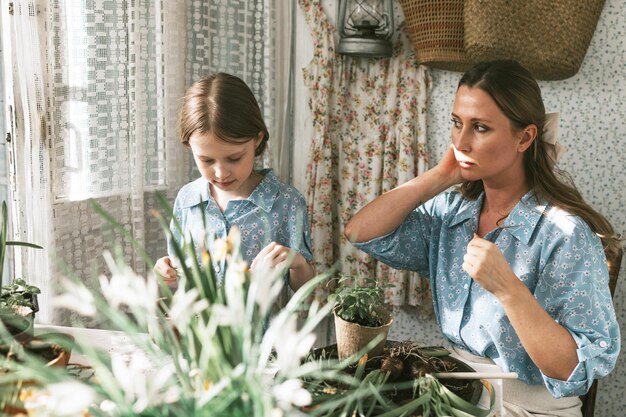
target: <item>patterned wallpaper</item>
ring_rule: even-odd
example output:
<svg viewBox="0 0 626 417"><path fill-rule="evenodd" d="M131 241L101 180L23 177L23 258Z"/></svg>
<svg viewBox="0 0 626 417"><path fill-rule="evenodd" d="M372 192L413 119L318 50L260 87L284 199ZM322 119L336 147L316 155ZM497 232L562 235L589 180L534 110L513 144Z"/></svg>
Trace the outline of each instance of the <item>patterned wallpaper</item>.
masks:
<svg viewBox="0 0 626 417"><path fill-rule="evenodd" d="M567 149L560 166L569 172L585 198L612 221L618 232L626 236L626 169L626 153L623 148L626 144L626 2L622 0L607 0L583 64L578 74L568 80L540 82L547 111L561 111L560 140ZM600 382L595 415L599 417L622 417L626 407L626 315L626 260L622 266L615 298L615 305L622 333L622 351L616 368L610 376ZM432 89L430 94L428 131L432 164L438 161L450 140L450 113L456 87L460 73L432 69ZM296 95L295 124L298 134L294 148L298 150L295 157L294 185L304 190L305 163L307 143L311 121L306 108L306 91L301 84L299 68L303 67L310 58L310 46L307 46L306 29L297 29L296 52ZM441 337L435 319L418 320L413 311L401 310L391 328L391 339L400 340L409 338L426 343L437 343ZM329 15L334 17L334 1L324 1L324 7ZM297 20L297 28L307 28L300 14Z"/></svg>

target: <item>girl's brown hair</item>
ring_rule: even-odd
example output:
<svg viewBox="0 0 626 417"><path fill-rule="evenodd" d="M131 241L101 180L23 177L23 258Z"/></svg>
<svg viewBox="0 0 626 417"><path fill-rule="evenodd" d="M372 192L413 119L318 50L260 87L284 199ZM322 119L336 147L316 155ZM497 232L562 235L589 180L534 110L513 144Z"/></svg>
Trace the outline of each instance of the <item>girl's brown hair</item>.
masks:
<svg viewBox="0 0 626 417"><path fill-rule="evenodd" d="M585 202L569 175L555 166L555 163L548 154L546 143L541 139L545 120L545 109L538 84L530 72L515 61L509 60L494 61L479 63L464 74L459 82L458 87L465 86L473 88L479 88L491 96L499 108L511 122L513 129L520 130L531 124L537 125L537 136L524 156L525 175L531 189L542 196L550 204L582 218L602 240L607 256L611 258L622 249L621 240L608 220ZM479 181L466 181L460 187L462 194L469 199L476 199L483 190L483 182Z"/></svg>
<svg viewBox="0 0 626 417"><path fill-rule="evenodd" d="M262 140L255 150L255 156L261 155L266 148L269 134L256 98L246 83L238 77L224 73L215 73L199 80L190 87L183 98L183 102L180 114L180 133L181 141L185 146L189 146L189 138L196 133L205 134L210 132L225 142L238 144L247 142L255 139L262 133Z"/></svg>

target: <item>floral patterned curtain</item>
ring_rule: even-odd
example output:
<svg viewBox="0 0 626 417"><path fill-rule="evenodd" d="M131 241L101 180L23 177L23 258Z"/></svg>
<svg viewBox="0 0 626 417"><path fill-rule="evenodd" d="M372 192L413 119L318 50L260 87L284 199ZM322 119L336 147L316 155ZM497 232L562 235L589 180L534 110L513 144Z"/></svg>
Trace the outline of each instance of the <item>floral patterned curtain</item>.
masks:
<svg viewBox="0 0 626 417"><path fill-rule="evenodd" d="M336 53L333 38L336 31L323 11L320 0L298 0L312 33L314 56L304 71L305 84L310 94L309 106L313 117L314 136L311 140L310 162L307 169L308 196L316 268L319 273L339 261L342 273L357 275L376 276L380 283L392 283L394 287L387 290L387 300L391 306L412 305L429 307L431 303L427 281L416 274L392 269L354 248L343 236L344 225L361 208L380 194L405 182L426 170L428 161L426 142L426 99L430 80L427 68L418 65L403 25L392 38L394 46L393 58L386 59L372 59L344 56ZM324 287L318 289L316 297L324 302L332 288Z"/></svg>

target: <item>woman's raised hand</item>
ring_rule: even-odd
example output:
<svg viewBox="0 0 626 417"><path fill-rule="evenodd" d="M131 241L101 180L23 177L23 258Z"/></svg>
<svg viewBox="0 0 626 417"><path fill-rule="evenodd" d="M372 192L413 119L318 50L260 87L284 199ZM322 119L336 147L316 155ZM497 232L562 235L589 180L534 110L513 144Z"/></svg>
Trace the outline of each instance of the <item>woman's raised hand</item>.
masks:
<svg viewBox="0 0 626 417"><path fill-rule="evenodd" d="M450 145L445 152L442 158L439 162L435 168L439 173L441 177L449 179L449 182L453 185L458 184L464 181L462 175L462 171L456 159L454 152L454 146Z"/></svg>

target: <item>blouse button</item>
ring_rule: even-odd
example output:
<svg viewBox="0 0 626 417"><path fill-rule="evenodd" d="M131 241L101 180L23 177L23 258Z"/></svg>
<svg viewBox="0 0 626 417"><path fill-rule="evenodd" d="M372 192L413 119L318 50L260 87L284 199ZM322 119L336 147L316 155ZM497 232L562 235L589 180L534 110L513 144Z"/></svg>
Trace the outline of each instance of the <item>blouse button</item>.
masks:
<svg viewBox="0 0 626 417"><path fill-rule="evenodd" d="M468 289L469 285L468 284L464 284L464 289Z"/></svg>
<svg viewBox="0 0 626 417"><path fill-rule="evenodd" d="M599 346L602 348L606 348L607 346L607 342L603 340L604 341L600 341L599 344Z"/></svg>

